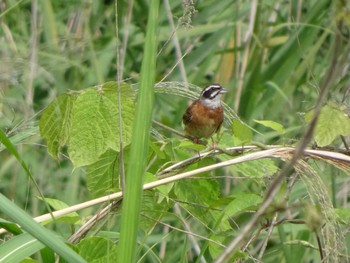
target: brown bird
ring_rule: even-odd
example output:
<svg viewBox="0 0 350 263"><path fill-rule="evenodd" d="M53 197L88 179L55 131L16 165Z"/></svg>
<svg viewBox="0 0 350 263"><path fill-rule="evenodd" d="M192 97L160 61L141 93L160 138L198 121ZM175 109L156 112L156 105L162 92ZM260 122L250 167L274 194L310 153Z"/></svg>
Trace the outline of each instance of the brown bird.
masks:
<svg viewBox="0 0 350 263"><path fill-rule="evenodd" d="M221 101L221 95L227 92L224 88L217 84L212 84L203 89L198 100L194 101L187 109L183 116L184 130L186 135L192 139L194 143L201 143L200 138L209 138L214 132L218 132L222 124L224 118L224 114L223 107Z"/></svg>

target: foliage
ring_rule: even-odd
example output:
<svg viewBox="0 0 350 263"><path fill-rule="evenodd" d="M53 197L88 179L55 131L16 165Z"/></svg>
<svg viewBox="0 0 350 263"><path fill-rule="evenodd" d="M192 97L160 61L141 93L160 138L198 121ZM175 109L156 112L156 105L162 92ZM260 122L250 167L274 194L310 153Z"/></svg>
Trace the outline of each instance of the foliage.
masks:
<svg viewBox="0 0 350 263"><path fill-rule="evenodd" d="M349 262L349 240L348 177L350 172L348 146L350 132L348 111L349 97L348 83L349 23L347 16L350 6L346 1L245 1L161 1L159 11L155 7L156 1L19 1L8 0L0 5L0 160L1 226L9 232L1 231L0 262L55 262L55 253L59 254L61 262L78 262L82 258L91 263L131 259L135 254L139 262L295 262ZM214 138L218 143L217 149L195 144L180 137L164 125L181 132L181 119L189 100L195 100L202 88L211 83L220 83L230 92L224 96L225 119L222 131ZM295 156L301 141L309 142L313 139L303 151L303 156ZM121 192L126 182L126 198L121 200ZM323 101L325 87L331 87ZM293 169L286 169L289 162L293 162ZM132 235L137 239L136 248L132 240Z"/></svg>

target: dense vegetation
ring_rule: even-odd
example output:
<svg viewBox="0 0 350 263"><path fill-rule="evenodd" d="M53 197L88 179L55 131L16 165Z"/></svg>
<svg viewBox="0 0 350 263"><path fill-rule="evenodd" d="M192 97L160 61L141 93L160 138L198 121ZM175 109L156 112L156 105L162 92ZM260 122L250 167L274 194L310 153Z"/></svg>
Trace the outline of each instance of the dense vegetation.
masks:
<svg viewBox="0 0 350 263"><path fill-rule="evenodd" d="M144 262L348 262L350 212L348 207L350 163L349 150L349 69L350 7L347 1L338 0L282 1L183 0L121 1L70 1L4 0L0 5L0 221L1 228L0 262ZM195 144L182 137L182 116L190 100L196 99L202 88L212 83L220 83L229 91L225 96L225 120L220 135L212 137L218 144L214 150L209 139L207 145Z"/></svg>

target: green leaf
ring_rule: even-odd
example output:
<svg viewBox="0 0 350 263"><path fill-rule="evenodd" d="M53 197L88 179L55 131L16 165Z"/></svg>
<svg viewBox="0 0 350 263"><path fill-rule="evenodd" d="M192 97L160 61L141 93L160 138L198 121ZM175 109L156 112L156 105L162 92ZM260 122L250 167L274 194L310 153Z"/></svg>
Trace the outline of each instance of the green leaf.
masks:
<svg viewBox="0 0 350 263"><path fill-rule="evenodd" d="M69 262L86 262L86 261L65 244L64 241L59 238L50 231L45 228L41 225L33 220L28 214L13 203L0 193L0 212L8 217L12 220L17 223L26 231L31 235L54 251L65 259L69 260ZM21 248L21 244L16 247ZM18 262L16 261L6 261L9 262ZM22 253L21 249L17 250ZM0 251L0 255L4 255Z"/></svg>
<svg viewBox="0 0 350 263"><path fill-rule="evenodd" d="M21 262L27 257L37 252L45 246L42 243L27 233L22 234L14 237L4 242L0 246L0 262Z"/></svg>
<svg viewBox="0 0 350 263"><path fill-rule="evenodd" d="M90 237L80 241L77 247L80 252L78 253L90 263L116 262L117 260L117 246L110 240L100 237Z"/></svg>
<svg viewBox="0 0 350 263"><path fill-rule="evenodd" d="M97 161L90 165L86 166L86 170L87 174L86 173L87 186L90 192L96 197L102 196L109 193L119 191L119 162L118 153L112 150L108 150L103 154L101 155Z"/></svg>
<svg viewBox="0 0 350 263"><path fill-rule="evenodd" d="M239 120L238 119L234 119L232 124L232 128L234 136L238 138L241 142L242 144L247 143L248 143L252 140L253 136L253 134L251 130L247 125L243 123Z"/></svg>
<svg viewBox="0 0 350 263"><path fill-rule="evenodd" d="M97 88L88 88L79 95L74 103L72 111L71 127L71 131L68 149L69 155L75 167L91 164L97 161L101 155L109 149L116 151L120 151L119 136L118 92L117 83L113 82L108 82ZM121 112L123 129L122 134L123 146L129 145L131 141L132 125L134 117L134 102L133 91L129 85L122 83L120 89L121 104L122 114Z"/></svg>
<svg viewBox="0 0 350 263"><path fill-rule="evenodd" d="M284 134L285 132L285 128L279 123L269 120L253 120L257 123L264 125L264 126L272 129L280 134Z"/></svg>
<svg viewBox="0 0 350 263"><path fill-rule="evenodd" d="M53 156L54 158L58 158L58 154L60 150L63 146L67 144L69 138L71 126L71 116L73 104L78 94L63 94L50 103L48 107L44 110L39 122L40 133L43 138L47 140L49 154Z"/></svg>
<svg viewBox="0 0 350 263"><path fill-rule="evenodd" d="M206 146L202 144L196 144L191 141L187 140L183 140L185 141L181 141L181 142L178 146L178 148L181 148L193 150L198 152L203 150L206 149Z"/></svg>
<svg viewBox="0 0 350 263"><path fill-rule="evenodd" d="M154 87L156 75L157 50L158 44L157 38L159 21L158 17L159 13L159 0L154 0L149 2L146 36L143 52L143 57L141 69L140 86L136 107L135 119L131 119L134 121L132 139L129 158L131 159L127 166L127 170L121 220L120 237L118 248L119 249L118 262L135 262L137 249L136 247L139 222L142 201L142 191L143 180L147 165L146 162L149 151L149 144L153 106L154 96Z"/></svg>
<svg viewBox="0 0 350 263"><path fill-rule="evenodd" d="M269 159L258 159L260 160L255 160L247 162L239 163L229 168L236 173L238 173L243 176L261 178L272 175L278 171L278 167L275 164L273 160Z"/></svg>
<svg viewBox="0 0 350 263"><path fill-rule="evenodd" d="M323 147L328 145L332 143L337 136L341 135L345 136L350 134L350 121L348 116L342 111L340 107L333 106L329 105L325 105L321 110L317 124L314 134L314 138L319 147ZM313 110L305 114L305 121L310 122L313 115Z"/></svg>
<svg viewBox="0 0 350 263"><path fill-rule="evenodd" d="M235 215L240 212L244 211L248 208L255 206L261 203L262 199L259 195L254 194L250 193L241 193L235 197L233 201L232 201L225 207L224 211L226 215L226 216L230 217Z"/></svg>
<svg viewBox="0 0 350 263"><path fill-rule="evenodd" d="M217 182L218 181L207 179L202 178L202 180L194 179L180 181L175 184L175 193L178 199L182 200L186 202L195 203L206 205L211 205L211 203L217 200L220 194L219 186Z"/></svg>
<svg viewBox="0 0 350 263"><path fill-rule="evenodd" d="M349 225L350 221L350 209L348 208L337 208L336 207L335 212L337 216L337 219L342 223L346 225Z"/></svg>
<svg viewBox="0 0 350 263"><path fill-rule="evenodd" d="M5 229L15 235L18 235L22 233L22 231L20 227L18 227L18 225L14 223L1 218L0 219L0 227Z"/></svg>
<svg viewBox="0 0 350 263"><path fill-rule="evenodd" d="M78 213L74 212L72 212L56 219L54 220L57 222L64 222L72 224L77 223L80 221L80 217ZM50 205L54 210L58 210L66 208L67 208L70 206L65 203L57 199L48 198L44 198L44 201ZM38 198L42 200L41 196L40 198L39 196Z"/></svg>
<svg viewBox="0 0 350 263"><path fill-rule="evenodd" d="M158 202L162 201L165 197L169 196L170 191L173 189L174 183L169 183L157 187L156 190L158 190L161 194L161 195L159 198ZM158 180L158 179L155 175L148 172L145 175L144 184L150 183Z"/></svg>

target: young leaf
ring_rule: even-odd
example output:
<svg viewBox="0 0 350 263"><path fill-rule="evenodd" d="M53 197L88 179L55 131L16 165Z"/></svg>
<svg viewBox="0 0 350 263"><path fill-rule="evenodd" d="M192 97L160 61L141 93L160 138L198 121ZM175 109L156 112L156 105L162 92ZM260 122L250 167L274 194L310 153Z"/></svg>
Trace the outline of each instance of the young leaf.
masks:
<svg viewBox="0 0 350 263"><path fill-rule="evenodd" d="M235 199L226 206L224 210L226 215L230 217L233 216L238 213L246 210L247 208L258 205L262 200L262 198L258 195L250 193L240 193Z"/></svg>
<svg viewBox="0 0 350 263"><path fill-rule="evenodd" d="M236 119L234 119L232 125L233 132L235 137L237 137L241 142L242 143L248 143L252 140L253 136L253 134L250 128L246 125L240 121Z"/></svg>
<svg viewBox="0 0 350 263"><path fill-rule="evenodd" d="M279 123L269 120L253 120L256 122L260 124L264 125L264 126L272 129L280 134L284 134L285 130L285 128Z"/></svg>
<svg viewBox="0 0 350 263"><path fill-rule="evenodd" d="M80 217L78 213L74 212L67 214L59 218L55 219L56 222L64 222L72 224L77 223L80 221ZM70 206L65 203L57 199L48 198L44 198L44 201L51 206L54 210L58 210L66 208L67 208ZM39 199L40 199L42 200L43 199L39 197Z"/></svg>
<svg viewBox="0 0 350 263"><path fill-rule="evenodd" d="M329 105L325 105L321 110L316 128L314 134L314 138L317 144L321 147L326 146L332 143L337 136L342 135L350 135L350 122L349 117L338 107ZM313 115L313 111L309 111L309 112L305 114L305 121L310 122Z"/></svg>

